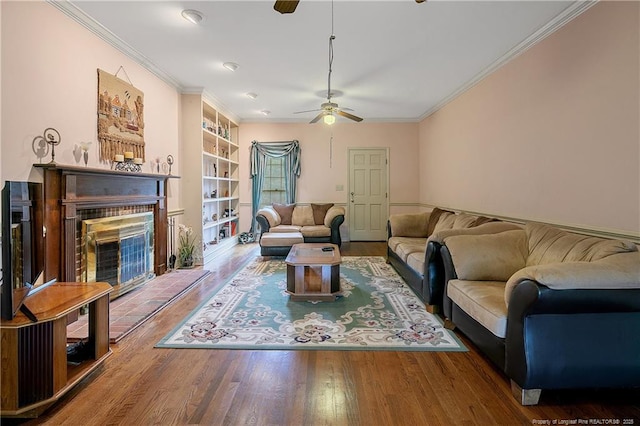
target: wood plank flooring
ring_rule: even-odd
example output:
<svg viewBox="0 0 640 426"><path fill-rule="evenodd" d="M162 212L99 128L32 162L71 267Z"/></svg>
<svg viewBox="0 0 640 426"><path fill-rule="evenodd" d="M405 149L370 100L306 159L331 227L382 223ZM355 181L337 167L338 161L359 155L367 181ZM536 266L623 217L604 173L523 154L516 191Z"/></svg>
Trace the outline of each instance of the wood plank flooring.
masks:
<svg viewBox="0 0 640 426"><path fill-rule="evenodd" d="M476 350L464 336L459 336L471 351L467 352L250 351L191 349L158 349L153 346L247 260L260 254L256 244L238 247L218 261L209 279L198 286L112 347L114 354L94 373L38 419L23 421L24 424L77 425L185 425L190 424L217 425L531 425L538 421L602 424L608 421L640 425L640 391L581 391L543 392L540 406L522 407L512 398L507 378ZM385 243L343 243L341 255L385 255ZM3 424L20 423L3 419Z"/></svg>

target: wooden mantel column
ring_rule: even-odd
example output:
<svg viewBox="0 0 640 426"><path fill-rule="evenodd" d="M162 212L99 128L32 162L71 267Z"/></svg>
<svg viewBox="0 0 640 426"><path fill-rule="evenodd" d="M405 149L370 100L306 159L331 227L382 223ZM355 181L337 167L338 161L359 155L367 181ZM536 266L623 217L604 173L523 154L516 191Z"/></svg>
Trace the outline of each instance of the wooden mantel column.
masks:
<svg viewBox="0 0 640 426"><path fill-rule="evenodd" d="M167 180L179 176L128 172L53 164L35 164L34 167L42 169L44 174L44 225L46 229L45 248L45 279L72 282L76 281L76 265L75 236L78 212L83 209L112 208L134 206L152 206L154 217L154 271L157 276L164 274L167 268L166 246L167 242Z"/></svg>

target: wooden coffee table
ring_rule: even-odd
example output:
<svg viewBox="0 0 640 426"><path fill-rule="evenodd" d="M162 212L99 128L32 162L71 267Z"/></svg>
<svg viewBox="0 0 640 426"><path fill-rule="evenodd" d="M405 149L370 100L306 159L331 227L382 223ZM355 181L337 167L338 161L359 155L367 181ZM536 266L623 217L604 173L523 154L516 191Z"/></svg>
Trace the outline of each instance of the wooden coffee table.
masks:
<svg viewBox="0 0 640 426"><path fill-rule="evenodd" d="M287 265L287 291L293 301L306 301L311 300L334 301L340 293L340 274L339 269L341 258L338 245L326 243L300 243L293 245L285 261Z"/></svg>

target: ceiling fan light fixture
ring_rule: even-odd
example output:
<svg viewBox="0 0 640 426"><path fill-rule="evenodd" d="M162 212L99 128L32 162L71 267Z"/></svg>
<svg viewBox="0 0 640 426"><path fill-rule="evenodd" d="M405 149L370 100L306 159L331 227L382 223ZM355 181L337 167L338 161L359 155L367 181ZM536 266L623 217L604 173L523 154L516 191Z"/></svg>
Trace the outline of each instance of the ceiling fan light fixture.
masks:
<svg viewBox="0 0 640 426"><path fill-rule="evenodd" d="M334 124L336 119L334 115L331 113L324 115L323 120L325 124L330 125Z"/></svg>
<svg viewBox="0 0 640 426"><path fill-rule="evenodd" d="M190 9L186 9L181 12L182 17L188 21L192 23L197 25L198 24L203 20L203 16L202 13L196 10Z"/></svg>
<svg viewBox="0 0 640 426"><path fill-rule="evenodd" d="M234 72L235 71L239 68L239 64L238 64L234 62L225 62L224 64L223 62L223 67L230 71Z"/></svg>

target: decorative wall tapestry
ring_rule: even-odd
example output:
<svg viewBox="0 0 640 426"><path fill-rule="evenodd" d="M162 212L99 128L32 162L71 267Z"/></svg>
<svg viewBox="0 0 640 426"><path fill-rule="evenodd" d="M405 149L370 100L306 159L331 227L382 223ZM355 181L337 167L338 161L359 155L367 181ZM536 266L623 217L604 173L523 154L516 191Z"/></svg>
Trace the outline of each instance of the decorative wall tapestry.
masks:
<svg viewBox="0 0 640 426"><path fill-rule="evenodd" d="M115 154L122 154L127 151L134 153L134 157L145 158L144 125L144 94L129 83L98 68L98 125L99 157L100 161L112 161Z"/></svg>

